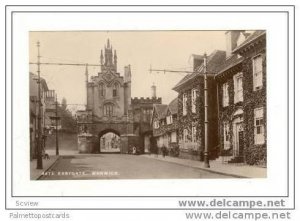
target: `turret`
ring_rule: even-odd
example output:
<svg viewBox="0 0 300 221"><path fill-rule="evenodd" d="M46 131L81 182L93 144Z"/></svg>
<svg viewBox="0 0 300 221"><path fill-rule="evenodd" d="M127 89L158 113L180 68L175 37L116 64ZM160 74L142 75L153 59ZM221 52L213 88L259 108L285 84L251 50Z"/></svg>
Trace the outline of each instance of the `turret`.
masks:
<svg viewBox="0 0 300 221"><path fill-rule="evenodd" d="M114 51L114 62L115 70L117 73L117 54L115 49Z"/></svg>
<svg viewBox="0 0 300 221"><path fill-rule="evenodd" d="M126 66L124 68L124 81L125 83L130 82L131 82L131 69L130 65Z"/></svg>
<svg viewBox="0 0 300 221"><path fill-rule="evenodd" d="M107 45L105 47L105 66L112 66L113 64L113 56L112 49L112 45L110 45L110 42L108 38L107 43Z"/></svg>
<svg viewBox="0 0 300 221"><path fill-rule="evenodd" d="M130 65L124 67L124 97L125 95L124 104L124 114L127 115L131 105L131 69Z"/></svg>
<svg viewBox="0 0 300 221"><path fill-rule="evenodd" d="M104 60L103 54L103 50L101 49L100 62L101 65L103 65L103 58Z"/></svg>

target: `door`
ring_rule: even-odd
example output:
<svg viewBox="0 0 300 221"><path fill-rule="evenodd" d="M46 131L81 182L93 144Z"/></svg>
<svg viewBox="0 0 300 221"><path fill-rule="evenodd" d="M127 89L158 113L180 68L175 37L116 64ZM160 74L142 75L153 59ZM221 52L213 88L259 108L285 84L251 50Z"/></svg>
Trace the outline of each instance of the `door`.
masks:
<svg viewBox="0 0 300 221"><path fill-rule="evenodd" d="M243 156L244 146L244 141L242 120L239 118L238 118L233 121L233 155L234 157Z"/></svg>
<svg viewBox="0 0 300 221"><path fill-rule="evenodd" d="M144 151L145 153L149 153L150 151L150 136L149 135L145 135L144 138Z"/></svg>
<svg viewBox="0 0 300 221"><path fill-rule="evenodd" d="M243 132L241 129L238 133L238 139L239 143L238 141L239 149L238 147L239 151L239 156L243 157L244 155L244 137Z"/></svg>

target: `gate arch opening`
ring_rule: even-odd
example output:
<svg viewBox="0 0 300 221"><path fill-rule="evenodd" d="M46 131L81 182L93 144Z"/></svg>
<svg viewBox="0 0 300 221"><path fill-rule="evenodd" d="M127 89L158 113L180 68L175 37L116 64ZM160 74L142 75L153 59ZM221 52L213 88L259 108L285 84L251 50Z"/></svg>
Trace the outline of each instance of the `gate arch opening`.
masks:
<svg viewBox="0 0 300 221"><path fill-rule="evenodd" d="M107 129L102 131L98 134L99 146L100 153L120 153L121 151L121 145L120 134L118 131L111 129Z"/></svg>

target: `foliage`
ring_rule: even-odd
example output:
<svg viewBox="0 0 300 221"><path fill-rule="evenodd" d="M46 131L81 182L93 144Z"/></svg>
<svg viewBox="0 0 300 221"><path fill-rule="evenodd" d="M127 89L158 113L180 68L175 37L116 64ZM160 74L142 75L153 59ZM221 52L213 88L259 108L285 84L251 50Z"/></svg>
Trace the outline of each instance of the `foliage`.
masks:
<svg viewBox="0 0 300 221"><path fill-rule="evenodd" d="M179 147L179 145L177 144L175 145L174 145L170 148L169 152L170 156L174 157L178 157L180 152Z"/></svg>
<svg viewBox="0 0 300 221"><path fill-rule="evenodd" d="M265 145L261 146L252 146L246 149L245 152L245 159L247 164L252 165L266 165L267 159L266 149Z"/></svg>
<svg viewBox="0 0 300 221"><path fill-rule="evenodd" d="M58 114L60 118L61 122L62 130L66 132L75 133L77 132L77 126L76 121L72 114L67 108L67 102L65 98L62 99L62 103L59 107L58 105Z"/></svg>
<svg viewBox="0 0 300 221"><path fill-rule="evenodd" d="M245 59L242 64L233 68L218 79L219 83L218 91L219 91L219 111L220 132L219 130L220 137L221 151L221 155L226 156L230 155L233 147L233 130L232 126L233 114L237 109L242 108L244 112L243 116L244 118L244 144L245 146L244 153L246 163L251 165L258 164L266 164L267 156L267 151L266 146L267 140L265 140L265 144L259 145L254 144L254 109L260 107L264 107L265 109L264 113L265 133L265 137L267 137L267 130L266 119L267 115L266 106L266 58L264 50L258 51L253 51L245 57ZM253 80L252 59L258 52L262 53L263 59L263 88L257 91L253 91ZM240 103L234 104L234 90L233 75L240 71L244 72L243 73L243 90L244 102ZM223 150L224 143L223 122L228 121L230 125L230 150ZM223 93L222 86L223 82L228 82L229 88L229 104L227 107L223 107L222 102Z"/></svg>

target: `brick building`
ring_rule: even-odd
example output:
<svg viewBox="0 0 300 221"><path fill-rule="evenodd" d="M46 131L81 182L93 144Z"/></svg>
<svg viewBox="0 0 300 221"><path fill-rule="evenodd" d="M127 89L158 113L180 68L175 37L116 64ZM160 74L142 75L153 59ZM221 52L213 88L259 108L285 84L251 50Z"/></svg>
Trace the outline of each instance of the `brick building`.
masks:
<svg viewBox="0 0 300 221"><path fill-rule="evenodd" d="M134 123L134 127L138 128L138 132L139 136L141 139L140 148L140 152L143 153L149 153L151 148L154 144L153 137L153 133L151 123L151 119L153 112L153 106L161 104L161 98L157 98L153 93L151 98L132 98L131 100L131 104L133 113Z"/></svg>
<svg viewBox="0 0 300 221"><path fill-rule="evenodd" d="M193 55L194 63L194 72L185 76L173 89L178 92L178 134L180 157L198 159L202 159L204 148L205 139L204 128L204 67L203 65L204 57L199 55ZM218 123L217 116L218 118L217 109L217 88L214 78L217 73L217 66L225 60L225 52L217 50L207 57L207 75L208 97L208 119L209 123L208 132L208 147L210 154L210 158L212 159L216 157L218 153Z"/></svg>
<svg viewBox="0 0 300 221"><path fill-rule="evenodd" d="M250 164L266 164L267 156L267 144L266 109L266 31L255 31L250 34L243 31L229 31L226 33L227 41L227 56L225 61L219 68L218 74L216 76L216 80L218 84L219 116L219 129L220 145L221 149L220 153L223 160L234 163L243 162Z"/></svg>
<svg viewBox="0 0 300 221"><path fill-rule="evenodd" d="M39 84L38 83L38 77L37 75L30 72L29 83L29 87L30 91L29 92L30 96L29 100L30 120L30 159L34 159L37 155L38 127L39 104L38 91ZM43 142L42 142L44 145L45 131L45 120L46 102L45 95L48 90L48 87L46 82L45 79L41 78L40 92L41 94L41 129L42 129L41 133Z"/></svg>
<svg viewBox="0 0 300 221"><path fill-rule="evenodd" d="M154 105L153 110L152 126L153 130L153 136L155 139L154 147L152 152L157 152L155 151L161 152L161 147L166 147L170 155L177 155L178 149L178 98L176 98L167 105L162 104L158 104Z"/></svg>

